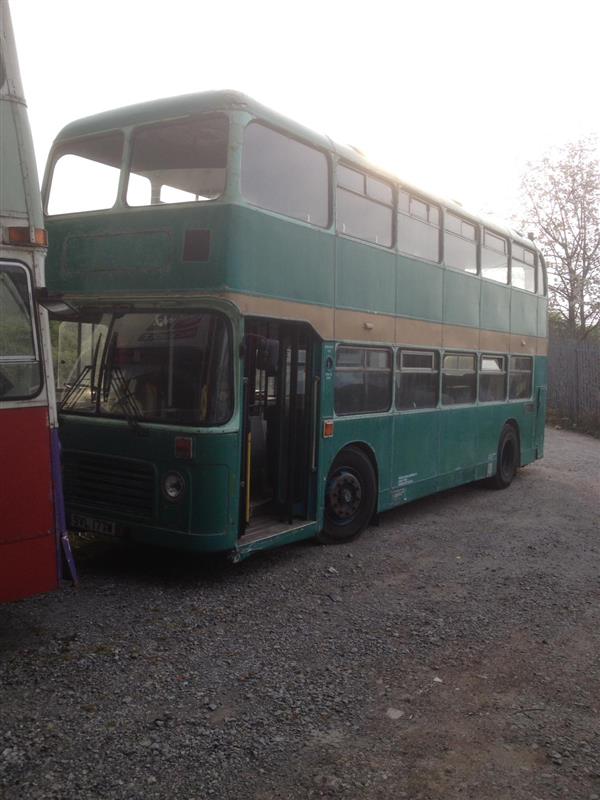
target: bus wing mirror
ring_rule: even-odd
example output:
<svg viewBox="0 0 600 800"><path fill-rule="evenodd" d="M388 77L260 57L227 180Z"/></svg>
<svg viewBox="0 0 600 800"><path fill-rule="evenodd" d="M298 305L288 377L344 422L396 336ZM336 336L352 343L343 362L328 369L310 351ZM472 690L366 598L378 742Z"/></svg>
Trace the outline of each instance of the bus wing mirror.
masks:
<svg viewBox="0 0 600 800"><path fill-rule="evenodd" d="M47 287L38 287L35 291L35 300L49 312L53 319L72 319L77 317L79 311L76 307L64 300L61 294L54 295L49 293Z"/></svg>

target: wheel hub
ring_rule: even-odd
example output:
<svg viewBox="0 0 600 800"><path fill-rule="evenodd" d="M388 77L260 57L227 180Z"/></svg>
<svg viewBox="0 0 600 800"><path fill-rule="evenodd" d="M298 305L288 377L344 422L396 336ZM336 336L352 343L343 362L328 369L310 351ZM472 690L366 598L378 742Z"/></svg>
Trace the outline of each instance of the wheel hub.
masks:
<svg viewBox="0 0 600 800"><path fill-rule="evenodd" d="M357 477L349 471L342 470L333 476L329 484L327 496L328 502L328 506L330 513L341 521L347 522L356 514L360 507L362 499L362 488L361 483Z"/></svg>

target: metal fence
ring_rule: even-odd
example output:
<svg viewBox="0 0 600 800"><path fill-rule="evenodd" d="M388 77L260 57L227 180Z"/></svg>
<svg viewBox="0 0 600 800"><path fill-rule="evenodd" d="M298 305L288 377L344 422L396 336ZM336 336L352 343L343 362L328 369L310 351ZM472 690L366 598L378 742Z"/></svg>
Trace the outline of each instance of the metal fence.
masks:
<svg viewBox="0 0 600 800"><path fill-rule="evenodd" d="M549 343L548 408L560 415L566 417L574 423L600 424L600 341L595 341L583 343L551 335Z"/></svg>

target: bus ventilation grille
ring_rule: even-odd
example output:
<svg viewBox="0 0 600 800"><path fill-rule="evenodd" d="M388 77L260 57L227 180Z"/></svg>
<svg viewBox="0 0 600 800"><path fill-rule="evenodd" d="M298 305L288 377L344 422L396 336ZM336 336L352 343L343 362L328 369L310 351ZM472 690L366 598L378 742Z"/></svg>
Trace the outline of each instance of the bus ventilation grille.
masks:
<svg viewBox="0 0 600 800"><path fill-rule="evenodd" d="M104 510L114 513L130 515L146 519L152 518L154 511L155 486L154 471L151 465L138 461L90 454L63 452L65 502L67 506Z"/></svg>

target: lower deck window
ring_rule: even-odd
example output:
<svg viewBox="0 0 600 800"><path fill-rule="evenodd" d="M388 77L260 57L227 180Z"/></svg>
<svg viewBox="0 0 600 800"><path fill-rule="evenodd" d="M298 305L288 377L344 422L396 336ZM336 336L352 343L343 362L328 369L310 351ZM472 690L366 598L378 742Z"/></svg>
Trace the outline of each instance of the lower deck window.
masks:
<svg viewBox="0 0 600 800"><path fill-rule="evenodd" d="M480 365L479 390L479 402L496 402L505 400L506 396L506 360L504 356L482 355Z"/></svg>
<svg viewBox="0 0 600 800"><path fill-rule="evenodd" d="M396 358L396 408L400 410L411 410L436 407L438 400L439 368L439 357L436 352L428 351L398 350Z"/></svg>
<svg viewBox="0 0 600 800"><path fill-rule="evenodd" d="M340 415L349 414L370 413L387 411L391 407L392 387L392 350L381 348L339 347L336 356L335 391L335 412Z"/></svg>
<svg viewBox="0 0 600 800"><path fill-rule="evenodd" d="M477 375L476 370L476 357L472 354L453 353L445 355L443 361L442 386L442 405L453 405L473 403L476 398Z"/></svg>
<svg viewBox="0 0 600 800"><path fill-rule="evenodd" d="M531 357L519 356L511 356L510 363L509 399L530 399L532 392L533 359Z"/></svg>

